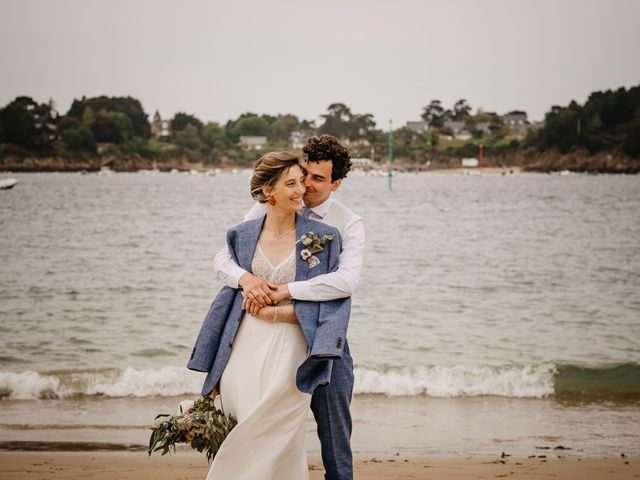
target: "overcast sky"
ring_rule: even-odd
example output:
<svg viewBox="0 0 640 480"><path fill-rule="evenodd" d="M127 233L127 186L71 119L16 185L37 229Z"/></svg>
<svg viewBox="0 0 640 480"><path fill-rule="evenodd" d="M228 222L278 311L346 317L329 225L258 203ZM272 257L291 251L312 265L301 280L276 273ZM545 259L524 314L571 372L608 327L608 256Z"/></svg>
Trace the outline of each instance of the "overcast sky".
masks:
<svg viewBox="0 0 640 480"><path fill-rule="evenodd" d="M573 99L583 103L591 91L640 85L640 1L636 0L421 0L236 0L232 1L104 0L0 0L0 105L4 105L18 95L29 95L41 102L52 97L63 114L76 96L129 95L139 99L150 116L157 108L164 118L182 110L205 120L222 122L248 111L271 114L291 113L305 119L316 119L333 102L343 102L355 113L373 113L379 127L386 128L390 118L396 127L419 117L423 107L432 99L441 99L446 107L465 97L472 107L502 113L519 108L528 112L531 120L540 120L553 104L566 105Z"/></svg>

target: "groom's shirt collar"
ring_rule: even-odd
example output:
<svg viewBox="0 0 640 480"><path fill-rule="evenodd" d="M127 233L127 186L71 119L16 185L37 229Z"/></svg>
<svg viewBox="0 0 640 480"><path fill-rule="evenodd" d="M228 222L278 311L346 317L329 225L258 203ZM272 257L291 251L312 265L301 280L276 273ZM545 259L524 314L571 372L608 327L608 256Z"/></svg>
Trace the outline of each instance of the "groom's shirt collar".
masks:
<svg viewBox="0 0 640 480"><path fill-rule="evenodd" d="M313 216L310 215L310 218L319 217L320 221L326 216L331 206L333 200L330 195L329 198L322 203L310 209L312 213L313 211Z"/></svg>

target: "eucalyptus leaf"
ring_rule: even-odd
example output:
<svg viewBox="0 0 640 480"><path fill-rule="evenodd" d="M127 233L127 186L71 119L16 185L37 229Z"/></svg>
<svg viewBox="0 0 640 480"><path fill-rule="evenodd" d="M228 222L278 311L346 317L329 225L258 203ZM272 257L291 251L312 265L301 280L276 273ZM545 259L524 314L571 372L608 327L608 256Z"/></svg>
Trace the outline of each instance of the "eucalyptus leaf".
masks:
<svg viewBox="0 0 640 480"><path fill-rule="evenodd" d="M210 398L203 398L196 401L193 408L188 412L175 415L161 414L156 416L155 420L165 417L163 421L156 423L151 432L148 451L150 456L152 452L162 450L161 456L176 450L176 444L181 443L189 444L193 448L200 452L206 452L208 462L214 458L224 440L237 423L235 419L215 407L214 400Z"/></svg>

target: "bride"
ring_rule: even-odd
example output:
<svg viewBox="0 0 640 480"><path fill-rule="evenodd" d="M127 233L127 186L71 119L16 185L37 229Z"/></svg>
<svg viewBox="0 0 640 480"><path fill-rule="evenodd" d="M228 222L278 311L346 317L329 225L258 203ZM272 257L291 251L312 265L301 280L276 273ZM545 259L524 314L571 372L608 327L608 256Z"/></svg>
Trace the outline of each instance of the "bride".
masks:
<svg viewBox="0 0 640 480"><path fill-rule="evenodd" d="M323 354L338 335L345 339L351 299L344 299L321 302L291 301L261 308L258 312L244 312L246 303L241 291L223 286L204 321L187 368L208 372L202 395L220 395L224 411L237 419L238 423L223 443L212 464L206 480L247 479L299 480L308 478L305 438L307 417L313 390L319 385L328 383L331 375L332 361ZM227 240L230 252L242 267L274 285L307 279L337 269L340 250L339 234L334 228L298 215L301 210L304 191L304 174L296 156L287 152L274 152L265 155L256 162L250 184L252 197L262 203L268 203L267 215L259 219L247 221L229 230ZM309 233L325 247L311 258L299 238Z"/></svg>

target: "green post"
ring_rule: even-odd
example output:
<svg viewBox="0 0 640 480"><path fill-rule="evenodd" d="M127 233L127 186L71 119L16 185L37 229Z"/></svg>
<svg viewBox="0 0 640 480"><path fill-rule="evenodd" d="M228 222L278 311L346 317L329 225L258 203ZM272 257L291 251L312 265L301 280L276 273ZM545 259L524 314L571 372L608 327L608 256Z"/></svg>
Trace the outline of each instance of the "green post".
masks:
<svg viewBox="0 0 640 480"><path fill-rule="evenodd" d="M393 137L392 122L390 119L389 123L388 146L388 158L387 162L388 172L388 186L390 192L392 189L392 166L391 166L393 159Z"/></svg>

